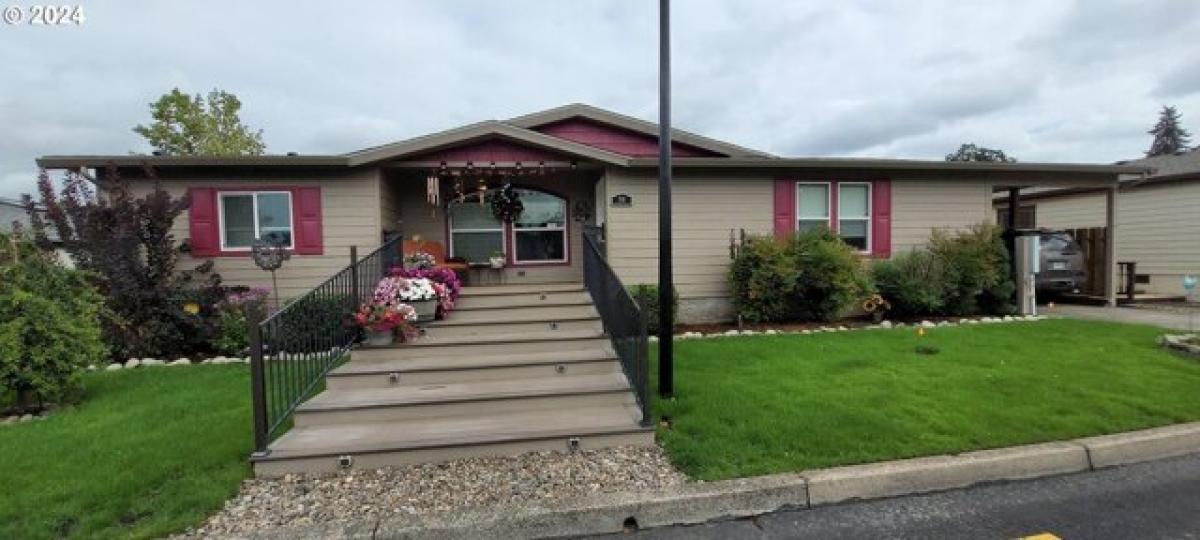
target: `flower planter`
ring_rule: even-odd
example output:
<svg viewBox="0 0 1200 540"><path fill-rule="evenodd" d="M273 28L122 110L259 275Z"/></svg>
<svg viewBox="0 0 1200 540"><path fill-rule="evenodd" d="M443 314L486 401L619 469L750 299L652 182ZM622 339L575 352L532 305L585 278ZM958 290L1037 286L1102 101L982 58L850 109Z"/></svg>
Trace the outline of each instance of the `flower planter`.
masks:
<svg viewBox="0 0 1200 540"><path fill-rule="evenodd" d="M501 257L493 257L489 259L489 264L492 269L503 269L505 265L505 260Z"/></svg>
<svg viewBox="0 0 1200 540"><path fill-rule="evenodd" d="M425 322L434 320L436 315L437 307L437 298L427 300L408 302L416 311L418 317L417 322Z"/></svg>
<svg viewBox="0 0 1200 540"><path fill-rule="evenodd" d="M378 331L367 329L366 332L366 343L371 346L385 346L392 345L395 340L395 332L393 328L385 331Z"/></svg>

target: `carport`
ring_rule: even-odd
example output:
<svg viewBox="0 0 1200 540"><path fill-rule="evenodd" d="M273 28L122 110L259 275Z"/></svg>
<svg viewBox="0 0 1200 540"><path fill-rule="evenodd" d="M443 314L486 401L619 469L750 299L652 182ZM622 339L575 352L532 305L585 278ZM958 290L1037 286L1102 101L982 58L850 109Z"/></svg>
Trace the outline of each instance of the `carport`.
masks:
<svg viewBox="0 0 1200 540"><path fill-rule="evenodd" d="M1000 223L1006 230L1006 240L1011 255L1013 248L1013 235L1007 232L1023 228L1032 228L1033 219L1026 211L1030 208L1022 206L1022 198L1034 198L1043 193L1103 193L1104 232L1103 261L1099 266L1103 272L1102 297L1106 306L1117 306L1120 273L1115 239L1119 236L1116 219L1120 181L1132 178L1143 178L1152 171L1149 167L1132 165L1089 166L1069 165L1044 165L1037 166L1040 172L1036 174L1025 173L1013 178L998 178L1003 174L998 172L993 184L993 205L997 212ZM1016 279L1015 257L1012 271Z"/></svg>

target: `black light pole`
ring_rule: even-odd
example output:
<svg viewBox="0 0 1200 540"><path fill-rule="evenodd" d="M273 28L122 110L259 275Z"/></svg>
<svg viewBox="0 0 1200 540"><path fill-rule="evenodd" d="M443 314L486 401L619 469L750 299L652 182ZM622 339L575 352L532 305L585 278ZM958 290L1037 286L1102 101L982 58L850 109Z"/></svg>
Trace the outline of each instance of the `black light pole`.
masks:
<svg viewBox="0 0 1200 540"><path fill-rule="evenodd" d="M673 395L673 309L672 240L671 169L670 79L669 8L670 0L660 0L660 31L659 148L659 279L658 287L660 312L659 339L659 393L663 398Z"/></svg>

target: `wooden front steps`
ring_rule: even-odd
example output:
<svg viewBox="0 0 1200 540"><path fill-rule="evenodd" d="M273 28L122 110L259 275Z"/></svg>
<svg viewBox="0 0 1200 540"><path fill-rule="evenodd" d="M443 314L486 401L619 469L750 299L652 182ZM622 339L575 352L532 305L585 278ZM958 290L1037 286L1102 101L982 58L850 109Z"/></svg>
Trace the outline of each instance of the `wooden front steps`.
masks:
<svg viewBox="0 0 1200 540"><path fill-rule="evenodd" d="M653 429L641 426L640 409L592 303L580 283L475 287L464 289L456 309L446 320L430 323L416 342L394 346L356 349L350 361L328 373L326 390L297 408L293 428L271 444L269 454L252 458L257 475L272 476L296 472L324 472L346 467L366 468L447 460L461 457L504 455L541 450L562 450L632 444L654 444Z"/></svg>

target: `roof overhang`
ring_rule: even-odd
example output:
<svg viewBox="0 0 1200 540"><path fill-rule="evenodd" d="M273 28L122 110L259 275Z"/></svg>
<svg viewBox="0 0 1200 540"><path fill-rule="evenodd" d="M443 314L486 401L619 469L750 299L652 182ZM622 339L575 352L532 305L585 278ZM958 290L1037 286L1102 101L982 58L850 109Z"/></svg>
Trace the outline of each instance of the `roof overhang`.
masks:
<svg viewBox="0 0 1200 540"><path fill-rule="evenodd" d="M239 156L165 156L143 155L51 155L37 158L36 162L39 167L47 169L83 169L92 168L101 169L109 166L124 167L240 167L248 168L269 167L346 167L349 161L345 156L285 155Z"/></svg>

